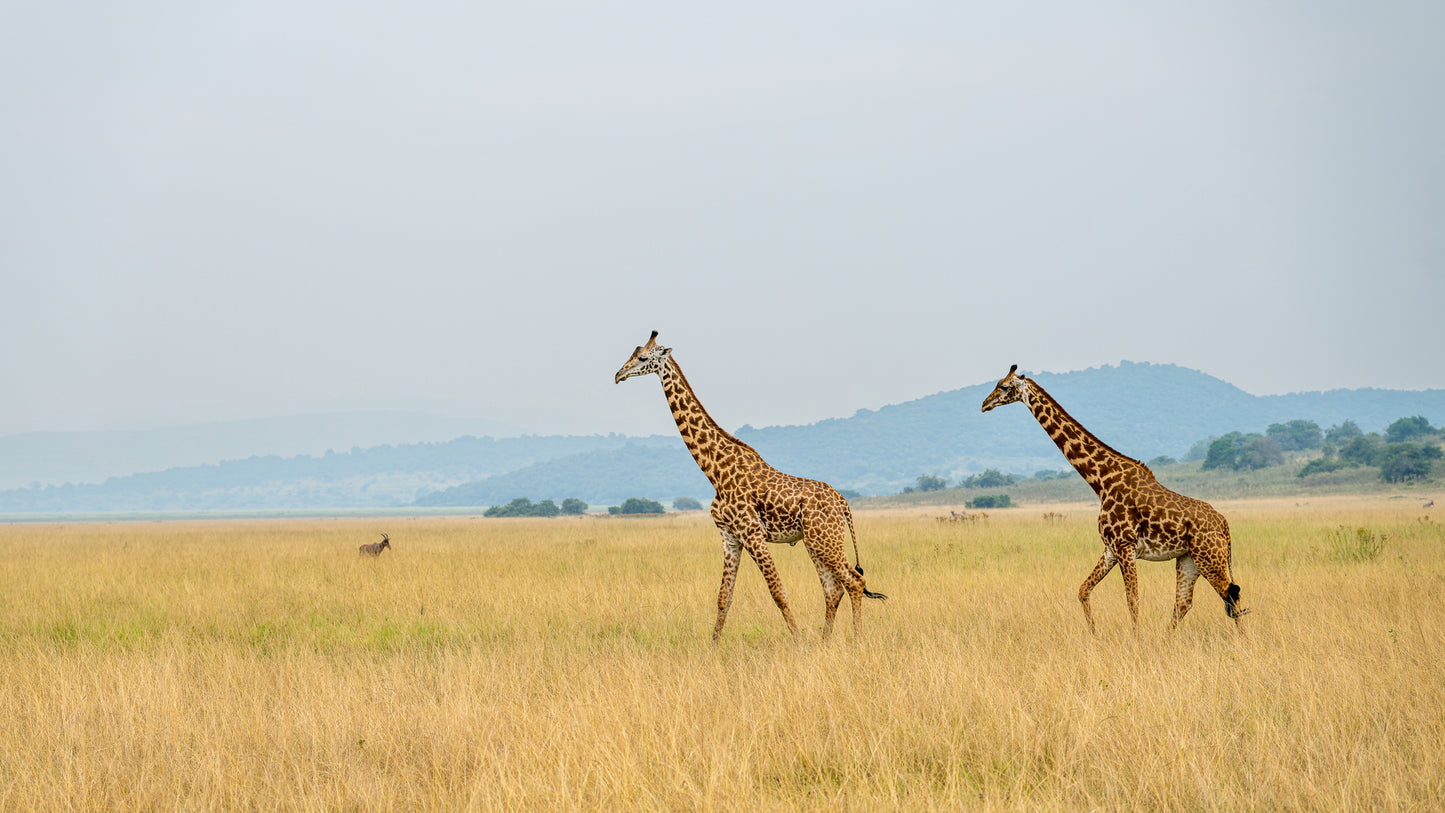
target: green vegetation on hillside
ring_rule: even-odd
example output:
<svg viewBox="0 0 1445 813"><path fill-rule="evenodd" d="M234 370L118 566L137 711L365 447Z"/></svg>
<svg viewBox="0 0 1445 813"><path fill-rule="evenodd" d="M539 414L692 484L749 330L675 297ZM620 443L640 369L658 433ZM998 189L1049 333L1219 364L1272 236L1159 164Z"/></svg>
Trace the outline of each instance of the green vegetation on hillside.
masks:
<svg viewBox="0 0 1445 813"><path fill-rule="evenodd" d="M1402 418L1391 424L1383 437L1377 433L1360 434L1356 431L1338 452L1331 442L1323 445L1321 457L1310 461L1296 475L1301 478L1357 467L1373 467L1378 469L1380 479L1387 483L1401 483L1430 478L1435 465L1445 454L1435 440L1443 435L1441 430L1432 427L1427 419L1417 416L1413 418Z"/></svg>

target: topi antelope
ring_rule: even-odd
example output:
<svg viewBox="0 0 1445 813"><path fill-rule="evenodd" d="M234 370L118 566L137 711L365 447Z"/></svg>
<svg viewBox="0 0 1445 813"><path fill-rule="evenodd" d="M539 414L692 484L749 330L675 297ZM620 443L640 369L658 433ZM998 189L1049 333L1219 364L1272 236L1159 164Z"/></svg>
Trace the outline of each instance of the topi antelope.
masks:
<svg viewBox="0 0 1445 813"><path fill-rule="evenodd" d="M383 550L390 547L389 539L389 535L382 533L383 539L380 543L362 544L359 548L359 554L369 555L375 557L379 556Z"/></svg>

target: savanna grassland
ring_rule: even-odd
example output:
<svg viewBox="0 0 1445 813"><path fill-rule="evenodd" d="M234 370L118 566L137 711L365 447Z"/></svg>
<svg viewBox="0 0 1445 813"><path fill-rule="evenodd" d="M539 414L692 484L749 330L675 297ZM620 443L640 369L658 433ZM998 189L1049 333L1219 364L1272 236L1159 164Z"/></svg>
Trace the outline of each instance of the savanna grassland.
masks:
<svg viewBox="0 0 1445 813"><path fill-rule="evenodd" d="M703 512L658 518L322 520L0 525L0 809L897 809L1439 809L1445 787L1445 531L1411 500L1332 497L1219 504L1235 530L1235 576L1250 609L1241 638L1203 581L1180 631L1167 635L1175 572L1167 563L1140 563L1142 631L1130 632L1119 576L1111 574L1093 594L1099 636L1088 636L1075 592L1100 552L1091 507L1074 505L992 511L986 523L940 523L931 507L858 513L856 525L869 585L891 599L866 603L862 637L854 642L846 602L834 640L820 642L822 593L802 547L773 548L805 635L795 647L754 566L745 562L721 646L709 645L721 565L718 536ZM373 561L355 551L387 530L395 548Z"/></svg>

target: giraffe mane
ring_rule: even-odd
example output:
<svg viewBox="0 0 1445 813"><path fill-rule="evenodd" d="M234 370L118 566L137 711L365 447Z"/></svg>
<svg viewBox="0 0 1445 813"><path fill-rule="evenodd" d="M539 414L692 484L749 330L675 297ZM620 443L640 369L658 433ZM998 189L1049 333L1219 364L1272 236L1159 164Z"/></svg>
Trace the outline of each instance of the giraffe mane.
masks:
<svg viewBox="0 0 1445 813"><path fill-rule="evenodd" d="M1108 452L1133 463L1144 469L1152 477L1153 473L1145 463L1128 455L1123 454L1097 437L1086 426L1069 414L1063 405L1034 380L1019 376L1028 382L1030 391L1036 389L1059 412L1062 417L1077 426L1085 437Z"/></svg>
<svg viewBox="0 0 1445 813"><path fill-rule="evenodd" d="M700 399L696 397L696 392L691 386L676 359L669 355L665 364L671 365L673 372L687 390L693 392L696 406L706 420L723 436L755 455L761 460L761 456L752 446L741 440L723 428L710 414Z"/></svg>

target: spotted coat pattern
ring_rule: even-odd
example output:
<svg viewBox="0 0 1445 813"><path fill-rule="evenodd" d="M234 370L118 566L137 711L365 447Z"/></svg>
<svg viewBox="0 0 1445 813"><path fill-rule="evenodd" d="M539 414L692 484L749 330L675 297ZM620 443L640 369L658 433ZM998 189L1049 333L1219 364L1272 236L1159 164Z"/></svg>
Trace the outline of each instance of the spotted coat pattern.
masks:
<svg viewBox="0 0 1445 813"><path fill-rule="evenodd" d="M1088 599L1092 589L1117 565L1121 568L1130 614L1136 629L1138 624L1138 581L1135 560L1176 561L1176 596L1171 631L1191 608L1195 581L1202 575L1224 600L1227 615L1236 621L1248 611L1238 607L1239 588L1231 578L1231 541L1227 520L1208 503L1173 492L1160 484L1146 464L1127 457L1103 443L1073 418L1036 382L1016 373L1015 364L981 405L984 413L1004 404L1023 402L1067 459L1101 499L1098 526L1105 550L1093 571L1080 587L1079 598L1091 633L1095 628Z"/></svg>
<svg viewBox="0 0 1445 813"><path fill-rule="evenodd" d="M732 599L739 562L744 551L756 563L795 640L799 630L767 544L803 541L823 587L825 617L823 638L830 636L838 607L845 592L851 599L854 635L861 627L862 598L886 598L866 588L862 568L849 566L844 542L851 537L857 561L857 547L850 508L844 498L827 483L788 475L768 465L753 448L723 430L704 409L668 348L656 345L656 330L645 345L637 348L615 376L616 383L641 375L657 373L684 443L716 491L710 513L722 536L723 572L712 639L718 642Z"/></svg>

